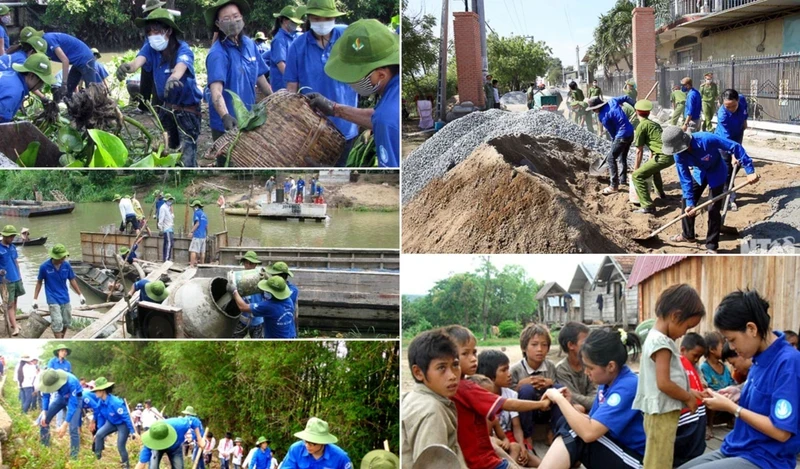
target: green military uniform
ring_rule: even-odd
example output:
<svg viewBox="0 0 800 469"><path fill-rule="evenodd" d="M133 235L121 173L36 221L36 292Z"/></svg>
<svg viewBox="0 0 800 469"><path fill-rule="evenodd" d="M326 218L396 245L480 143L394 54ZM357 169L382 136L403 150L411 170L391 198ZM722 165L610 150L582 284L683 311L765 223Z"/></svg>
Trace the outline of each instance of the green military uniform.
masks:
<svg viewBox="0 0 800 469"><path fill-rule="evenodd" d="M670 120L670 124L674 126L678 125L679 121L683 118L685 109L686 97L686 93L679 89L672 91L670 98L670 100L673 106L673 111Z"/></svg>
<svg viewBox="0 0 800 469"><path fill-rule="evenodd" d="M588 103L584 101L573 101L570 106L576 119L575 122L578 126L585 125L587 130L591 133L595 133L593 122L593 112L587 110L588 106Z"/></svg>
<svg viewBox="0 0 800 469"><path fill-rule="evenodd" d="M709 84L703 83L700 87L699 91L702 98L702 110L703 120L701 128L702 131L712 131L712 120L717 110L717 99L719 95L717 84L713 81Z"/></svg>
<svg viewBox="0 0 800 469"><path fill-rule="evenodd" d="M602 97L602 89L596 86L591 86L588 90L589 97Z"/></svg>
<svg viewBox="0 0 800 469"><path fill-rule="evenodd" d="M638 93L635 83L633 79L628 79L624 88L624 93L630 97L634 102L637 101Z"/></svg>
<svg viewBox="0 0 800 469"><path fill-rule="evenodd" d="M573 108L571 106L572 102L583 102L585 99L584 95L581 89L577 89L575 90L570 90L568 94L568 101L570 104L570 108L573 110L572 114L573 122L580 126L583 114L578 112Z"/></svg>
<svg viewBox="0 0 800 469"><path fill-rule="evenodd" d="M642 209L652 208L653 204L646 182L652 176L658 194L664 194L663 183L660 171L671 166L675 163L675 158L662 154L662 129L659 124L646 118L642 118L635 131L633 145L638 148L646 146L650 149L651 157L632 173L632 183L637 193Z"/></svg>
<svg viewBox="0 0 800 469"><path fill-rule="evenodd" d="M623 105L623 110L628 118L635 130L639 123L639 118L634 107L629 104L625 102Z"/></svg>
<svg viewBox="0 0 800 469"><path fill-rule="evenodd" d="M486 105L486 110L493 108L495 103L494 96L494 89L490 81L486 81L484 84L485 99Z"/></svg>
<svg viewBox="0 0 800 469"><path fill-rule="evenodd" d="M536 89L532 86L528 88L526 92L527 104L528 109L533 109L534 105L534 96Z"/></svg>

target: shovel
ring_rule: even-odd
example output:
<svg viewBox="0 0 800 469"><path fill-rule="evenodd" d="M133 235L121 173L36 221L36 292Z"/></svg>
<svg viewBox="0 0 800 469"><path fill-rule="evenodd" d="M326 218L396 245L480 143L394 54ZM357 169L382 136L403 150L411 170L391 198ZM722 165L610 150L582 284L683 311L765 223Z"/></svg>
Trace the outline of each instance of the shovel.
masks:
<svg viewBox="0 0 800 469"><path fill-rule="evenodd" d="M724 204L721 215L721 225L723 225L728 211L731 198L733 194L732 189L735 179L735 176L738 169L738 161L734 160L732 164L733 165L732 170L731 180L728 187L729 194L726 196Z"/></svg>
<svg viewBox="0 0 800 469"><path fill-rule="evenodd" d="M751 183L749 182L744 182L742 184L724 192L695 207L695 215L703 209L724 198L732 193L740 190ZM642 241L652 239L667 228L688 216L685 212L651 233L650 235L644 238L632 238L637 241ZM738 235L738 230L734 227L729 227L721 226L720 231L729 234Z"/></svg>

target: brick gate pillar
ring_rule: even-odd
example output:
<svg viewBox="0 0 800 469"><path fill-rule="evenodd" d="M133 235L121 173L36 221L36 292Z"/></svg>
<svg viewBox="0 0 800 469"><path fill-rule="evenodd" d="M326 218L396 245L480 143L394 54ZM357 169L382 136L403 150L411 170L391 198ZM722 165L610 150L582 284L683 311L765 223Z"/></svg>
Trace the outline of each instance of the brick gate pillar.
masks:
<svg viewBox="0 0 800 469"><path fill-rule="evenodd" d="M479 17L477 13L471 12L454 12L454 33L455 51L458 79L458 92L460 102L472 101L474 105L482 108L485 107L485 96L483 90L484 77L482 75L482 65Z"/></svg>
<svg viewBox="0 0 800 469"><path fill-rule="evenodd" d="M632 33L633 69L633 76L637 86L639 99L643 99L656 82L656 42L654 9L650 8L634 8L633 13ZM658 102L658 88L651 95L649 99L654 102Z"/></svg>

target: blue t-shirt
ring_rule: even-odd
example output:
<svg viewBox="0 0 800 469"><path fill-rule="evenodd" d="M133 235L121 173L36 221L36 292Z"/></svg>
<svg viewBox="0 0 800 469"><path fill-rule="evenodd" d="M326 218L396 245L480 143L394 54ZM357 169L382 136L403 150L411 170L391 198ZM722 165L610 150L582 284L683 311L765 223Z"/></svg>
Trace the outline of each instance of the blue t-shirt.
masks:
<svg viewBox="0 0 800 469"><path fill-rule="evenodd" d="M262 53L262 59L264 60L267 70L266 76L269 80L269 75L271 68L271 49L268 49Z"/></svg>
<svg viewBox="0 0 800 469"><path fill-rule="evenodd" d="M47 367L48 369L61 370L71 373L72 372L71 363L65 359L62 362L58 357L54 357L49 360Z"/></svg>
<svg viewBox="0 0 800 469"><path fill-rule="evenodd" d="M108 71L102 63L96 60L95 65L95 69L98 79L98 81L101 81L108 77L109 75Z"/></svg>
<svg viewBox="0 0 800 469"><path fill-rule="evenodd" d="M193 238L197 238L204 239L207 237L207 230L208 220L206 215L202 209L199 209L195 211L193 220L194 224L199 222L198 228L194 231Z"/></svg>
<svg viewBox="0 0 800 469"><path fill-rule="evenodd" d="M253 454L251 459L250 464L248 469L270 469L271 462L272 456L270 447L263 451L259 447Z"/></svg>
<svg viewBox="0 0 800 469"><path fill-rule="evenodd" d="M156 301L149 297L146 292L145 287L150 281L146 279L142 279L134 283L134 291L140 291L140 301L146 301L156 303L161 303L161 301Z"/></svg>
<svg viewBox="0 0 800 469"><path fill-rule="evenodd" d="M294 320L294 303L291 296L282 300L278 300L268 293L264 293L261 301L251 305L251 312L256 316L265 317L264 337L273 339L280 338L296 338L296 330Z"/></svg>
<svg viewBox="0 0 800 469"><path fill-rule="evenodd" d="M793 434L786 442L782 443L761 433L741 419L736 419L733 430L727 435L720 449L725 456L745 458L759 468L768 469L794 469L796 465L796 456L800 451L800 419L798 415L800 408L800 353L789 344L781 332L772 332L778 337L767 349L755 356L738 403L743 408L768 417L773 426Z"/></svg>
<svg viewBox="0 0 800 469"><path fill-rule="evenodd" d="M700 92L693 88L687 92L686 97L686 102L684 112L684 118L687 116L691 116L691 120L695 120L699 119L702 109L702 98Z"/></svg>
<svg viewBox="0 0 800 469"><path fill-rule="evenodd" d="M748 118L747 100L744 95L739 95L737 112L732 113L723 106L720 107L717 113L717 118L718 122L716 127L715 134L721 137L729 139L741 144L743 140L744 127Z"/></svg>
<svg viewBox="0 0 800 469"><path fill-rule="evenodd" d="M303 193L302 192L305 186L305 182L301 177L297 182L297 189L299 193Z"/></svg>
<svg viewBox="0 0 800 469"><path fill-rule="evenodd" d="M287 286L290 290L292 292L290 298L292 302L296 305L298 300L299 292L298 288L292 283L291 284L288 280L287 282Z"/></svg>
<svg viewBox="0 0 800 469"><path fill-rule="evenodd" d="M289 48L296 38L302 35L295 32L291 34L287 32L281 27L273 39L270 48L270 82L273 92L286 87L286 83L284 79L284 75L277 66L280 62L286 62L288 55Z"/></svg>
<svg viewBox="0 0 800 469"><path fill-rule="evenodd" d="M0 36L3 40L4 44L4 49L7 50L10 46L10 39L4 26L0 25Z"/></svg>
<svg viewBox="0 0 800 469"><path fill-rule="evenodd" d="M127 406L123 399L109 394L105 400L100 400L100 403L98 407L98 413L102 415L105 422L109 422L114 425L125 424L128 428L129 432L134 433L135 431L129 414L127 410Z"/></svg>
<svg viewBox="0 0 800 469"><path fill-rule="evenodd" d="M137 257L138 243L136 243L126 255L122 256L124 260L130 264L134 264L134 261Z"/></svg>
<svg viewBox="0 0 800 469"><path fill-rule="evenodd" d="M40 266L37 280L44 281L46 300L48 304L61 305L70 304L69 294L67 286L67 282L75 278L75 274L68 261L63 261L58 270L53 263L51 258L44 262Z"/></svg>
<svg viewBox="0 0 800 469"><path fill-rule="evenodd" d="M77 377L70 373L68 373L67 382L55 392L60 400L68 400L66 420L67 422L71 421L75 411L76 411L80 408L82 401L82 396L83 390ZM42 410L46 412L49 408L51 393L42 393Z"/></svg>
<svg viewBox="0 0 800 469"><path fill-rule="evenodd" d="M352 469L353 465L347 453L335 444L329 444L325 445L323 456L319 459L315 459L307 450L303 441L299 441L292 444L280 466L283 469Z"/></svg>
<svg viewBox="0 0 800 469"><path fill-rule="evenodd" d="M721 374L716 372L706 360L700 367L700 371L709 388L715 391L718 391L728 386L735 385L736 383L733 379L729 370L728 367L723 364L723 371Z"/></svg>
<svg viewBox="0 0 800 469"><path fill-rule="evenodd" d="M161 207L166 201L162 198L160 199L156 199L155 204L155 209L156 217L158 217L158 215L160 212Z"/></svg>
<svg viewBox="0 0 800 469"><path fill-rule="evenodd" d="M215 42L210 49L206 61L209 85L216 82L221 82L223 86L223 96L229 113L235 116L232 97L224 90L231 90L239 96L249 111L255 103L255 90L257 79L268 71L265 63L255 44L249 37L242 35L240 39L240 44L238 48L230 39ZM221 118L212 103L209 107L210 119L210 128L223 133L224 127Z"/></svg>
<svg viewBox="0 0 800 469"><path fill-rule="evenodd" d="M644 455L646 438L643 427L643 417L640 411L632 408L632 404L635 397L638 384L638 378L626 364L621 369L620 373L611 385L602 385L598 387L598 392L589 415L592 419L597 421L608 428L607 436L619 443L641 455Z"/></svg>
<svg viewBox="0 0 800 469"><path fill-rule="evenodd" d="M611 98L607 101L608 104L602 107L598 114L598 118L612 139L632 138L634 134L634 129L623 109L623 103L626 102L633 106L636 104L628 95Z"/></svg>
<svg viewBox="0 0 800 469"><path fill-rule="evenodd" d="M248 312L243 312L240 316L240 322L243 324L248 324L249 327L255 327L264 324L264 318L259 316L255 316ZM262 300L263 296L259 293L254 294L243 298L246 303L250 304L254 304Z"/></svg>
<svg viewBox="0 0 800 469"><path fill-rule="evenodd" d="M85 390L82 395L82 409L90 409L96 412L100 404L100 400L95 393ZM98 429L102 426L99 420L98 421L97 427ZM96 414L96 417L99 417L99 414Z"/></svg>
<svg viewBox="0 0 800 469"><path fill-rule="evenodd" d="M28 96L29 91L22 75L13 70L8 70L0 73L0 123L6 122L10 122L21 106L23 101Z"/></svg>
<svg viewBox="0 0 800 469"><path fill-rule="evenodd" d="M12 64L23 64L27 58L27 54L23 50L19 50L11 54L7 54L0 57L0 72L9 70L13 71Z"/></svg>
<svg viewBox="0 0 800 469"><path fill-rule="evenodd" d="M400 76L396 75L388 83L379 99L372 117L373 132L378 159L378 166L383 167L399 167L400 144L399 115L400 105L399 82Z"/></svg>
<svg viewBox="0 0 800 469"><path fill-rule="evenodd" d="M18 255L17 248L13 245L6 246L0 242L0 269L5 270L6 271L5 280L10 283L16 282L22 279L16 262Z"/></svg>
<svg viewBox="0 0 800 469"><path fill-rule="evenodd" d="M153 77L157 95L166 103L182 106L197 106L203 98L195 80L194 55L187 43L179 40L179 45L175 55L175 66L179 63L185 64L187 68L180 81L184 85L170 92L169 96L165 96L165 86L173 71L173 64L166 62L162 62L162 53L150 47L149 43L144 45L137 55L145 58L147 63L150 63L153 68Z"/></svg>
<svg viewBox="0 0 800 469"><path fill-rule="evenodd" d="M185 440L184 436L187 431L197 429L202 436L204 432L202 424L196 417L186 416L180 417L169 418L163 421L173 427L176 431L178 438L175 443L164 451L168 453L172 453L176 451L180 451ZM139 459L139 463L149 463L154 451L144 445L140 454ZM191 435L192 441L197 441L196 432L192 431Z"/></svg>
<svg viewBox="0 0 800 469"><path fill-rule="evenodd" d="M44 33L43 38L48 44L47 55L52 61L60 63L62 61L55 55L55 49L60 47L72 66L81 66L87 64L89 61L94 60L94 56L89 47L82 41L70 35L62 33Z"/></svg>
<svg viewBox="0 0 800 469"><path fill-rule="evenodd" d="M354 107L358 107L358 95L348 84L337 81L328 76L324 71L324 67L328 60L333 46L346 29L347 25L336 25L332 31L330 41L324 50L320 48L313 34L303 34L294 41L289 48L284 76L285 83L296 82L304 94L316 92L339 104ZM358 125L337 117L328 117L348 141L358 135Z"/></svg>

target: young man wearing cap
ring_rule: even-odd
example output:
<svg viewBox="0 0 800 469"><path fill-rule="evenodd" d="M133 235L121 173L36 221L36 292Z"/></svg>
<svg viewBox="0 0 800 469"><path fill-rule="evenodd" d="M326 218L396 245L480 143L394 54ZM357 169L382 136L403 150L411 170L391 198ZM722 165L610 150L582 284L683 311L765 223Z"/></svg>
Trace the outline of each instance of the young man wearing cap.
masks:
<svg viewBox="0 0 800 469"><path fill-rule="evenodd" d="M65 96L70 99L81 81L88 85L99 81L95 68L95 58L90 49L84 42L68 34L55 32L45 33L31 29L23 29L20 37L30 37L34 35L42 37L48 43L47 55L49 59L62 64L62 76L66 78L66 85Z"/></svg>
<svg viewBox="0 0 800 469"><path fill-rule="evenodd" d="M173 208L174 198L171 194L167 194L163 197L164 201L157 209L158 213L158 219L157 226L162 234L163 240L162 257L163 261L173 260L174 236L174 215Z"/></svg>
<svg viewBox="0 0 800 469"><path fill-rule="evenodd" d="M131 201L137 221L138 226L138 230L137 235L141 233L144 229L146 232L148 237L153 235L147 225L147 220L144 214L142 206L140 202L136 197L134 192L134 196L130 196ZM144 237L143 233L141 237Z"/></svg>
<svg viewBox="0 0 800 469"><path fill-rule="evenodd" d="M297 16L297 8L292 5L287 5L278 13L274 13L275 23L271 32L272 40L270 47L270 62L269 66L270 83L273 90L277 90L286 88L286 83L284 79L284 75L289 48L298 36L302 34L297 31L297 27L304 22Z"/></svg>
<svg viewBox="0 0 800 469"><path fill-rule="evenodd" d="M680 85L675 85L669 98L673 108L669 123L674 126L678 125L679 119L684 116L685 112L686 98L686 93L682 90Z"/></svg>
<svg viewBox="0 0 800 469"><path fill-rule="evenodd" d="M295 285L288 280L294 275L290 270L287 263L280 261L278 261L267 267L265 270L269 275L273 275L281 277L285 281L288 288L290 289L291 293L290 299L294 305L294 317L296 330L299 326L298 321L298 304L299 290L296 285Z"/></svg>
<svg viewBox="0 0 800 469"><path fill-rule="evenodd" d="M755 171L752 161L740 144L707 132L687 133L677 127L668 127L662 132L663 150L664 154L674 156L683 194L682 206L687 215L682 221L682 234L671 236L670 240L674 242L695 242L695 207L706 187L710 187L710 197L714 197L723 193L727 172L721 153L725 152L733 154L739 165L744 168L750 185L756 183L760 177ZM720 200L711 205L708 212L708 228L706 242L707 253L715 254L718 248L721 224L721 208L724 201Z"/></svg>
<svg viewBox="0 0 800 469"><path fill-rule="evenodd" d="M337 9L335 0L308 0L305 11L307 32L297 38L291 45L287 56L284 77L286 88L289 92L318 93L336 104L353 107L358 107L358 93L346 84L326 74L327 62L334 59L333 49L344 33L347 25L337 25L335 19L346 14ZM344 166L358 132L358 125L339 117L329 116L330 120L344 136L346 143L336 166Z"/></svg>
<svg viewBox="0 0 800 469"><path fill-rule="evenodd" d="M335 436L329 433L328 423L315 417L311 417L308 421L304 430L293 435L301 440L291 445L281 465L281 469L352 469L352 463L346 452L335 444L338 440Z"/></svg>
<svg viewBox="0 0 800 469"><path fill-rule="evenodd" d="M13 244L13 240L18 234L14 225L6 225L0 233L1 238L0 241L0 280L6 287L7 293L6 314L10 323L12 336L18 336L20 329L16 321L17 299L25 294L25 290L22 282L18 259L18 253L16 248Z"/></svg>
<svg viewBox="0 0 800 469"><path fill-rule="evenodd" d="M242 312L232 337L236 339L242 339L249 335L253 339L260 339L264 337L264 317L254 315L249 312ZM254 251L247 251L240 261L243 265L245 270L251 270L257 268L261 265L261 261ZM259 294L255 294L243 299L247 304L254 304L262 300L263 295Z"/></svg>
<svg viewBox="0 0 800 469"><path fill-rule="evenodd" d="M91 51L95 59L95 69L98 78L98 82L102 84L108 92L108 86L106 82L106 78L110 75L109 74L104 64L99 61L101 54L97 48L92 48Z"/></svg>
<svg viewBox="0 0 800 469"><path fill-rule="evenodd" d="M81 416L80 408L83 390L77 377L70 373L60 370L47 370L41 374L40 385L39 389L42 394L42 410L45 417L41 419L40 440L44 446L50 446L50 423L55 415L63 409L67 408L67 415L65 421L57 430L58 437L62 437L65 433L68 426L70 435L70 455L72 459L77 459L80 446L80 436L79 431ZM51 392L54 396L51 403Z"/></svg>
<svg viewBox="0 0 800 469"><path fill-rule="evenodd" d="M44 283L45 294L51 319L51 327L56 339L64 338L72 320L71 313L72 311L67 283L79 297L81 305L86 304L86 299L82 294L74 272L70 264L66 259L70 255L63 244L56 244L49 251L49 259L40 265L33 297L33 309L38 311L38 297ZM71 368L60 368L71 372Z"/></svg>
<svg viewBox="0 0 800 469"><path fill-rule="evenodd" d="M171 418L153 423L149 430L144 433L141 438L144 447L140 453L136 469L159 469L161 459L166 455L172 469L181 469L185 466L182 449L184 435L191 430L191 438L198 444L201 449L205 447L205 442L202 437L203 427L199 419L189 416Z"/></svg>
<svg viewBox="0 0 800 469"><path fill-rule="evenodd" d="M272 457L271 451L269 447L269 440L262 436L256 442L257 449L251 457L248 469L270 469Z"/></svg>
<svg viewBox="0 0 800 469"><path fill-rule="evenodd" d="M140 292L140 301L146 301L160 304L169 296L169 292L166 288L164 283L160 280L152 281L145 279L141 279L133 284L129 292L130 297L136 292Z"/></svg>
<svg viewBox="0 0 800 469"><path fill-rule="evenodd" d="M702 99L701 95L697 90L693 88L693 80L689 77L684 77L681 81L681 91L686 93L686 103L684 111L684 118L681 125L683 131L695 132L700 130L700 119L702 108Z"/></svg>
<svg viewBox="0 0 800 469"><path fill-rule="evenodd" d="M120 232L124 232L128 224L132 225L133 230L138 230L138 225L136 216L131 199L127 196L124 197L119 194L115 194L112 200L114 202L118 202L121 219Z"/></svg>
<svg viewBox="0 0 800 469"><path fill-rule="evenodd" d="M663 154L661 137L662 129L659 124L649 119L649 116L653 106L652 102L648 100L641 100L636 103L635 108L640 120L634 134L634 145L636 149L636 156L632 176L632 182L638 196L640 207L635 213L654 214L655 210L646 181L651 177L661 200L666 198L660 171L674 165L674 159ZM646 145L650 151L650 158L642 165L644 148Z"/></svg>
<svg viewBox="0 0 800 469"><path fill-rule="evenodd" d="M242 314L250 311L254 316L264 317L264 338L277 339L296 338L297 334L295 325L294 304L291 298L292 292L288 287L284 279L278 276L272 276L267 279L259 281L258 288L263 292L259 301L249 304L241 296L233 283L229 282L227 287Z"/></svg>
<svg viewBox="0 0 800 469"><path fill-rule="evenodd" d="M308 95L312 100L312 106L329 116L341 118L373 131L379 167L399 167L399 141L400 137L399 122L400 99L399 54L399 37L375 19L364 19L355 22L347 28L332 48L330 58L325 66L325 73L335 80L348 84L359 96L366 97L377 94L378 101L374 109L362 109L332 100L319 93L312 93Z"/></svg>
<svg viewBox="0 0 800 469"><path fill-rule="evenodd" d="M748 108L746 97L733 89L727 89L722 93L723 105L719 109L717 113L717 125L714 133L719 136L733 141L742 144L744 132L747 128ZM737 164L735 171L732 162L732 155L724 152L723 156L728 172L728 176L726 182L726 187L738 171L739 167ZM739 209L735 201L737 195L733 192L730 196L730 210L735 211Z"/></svg>
<svg viewBox="0 0 800 469"><path fill-rule="evenodd" d="M631 100L634 104L637 99L638 95L637 87L635 82L633 78L627 80L624 86L623 91Z"/></svg>
<svg viewBox="0 0 800 469"><path fill-rule="evenodd" d="M0 3L0 56L6 55L10 45L10 39L7 32L6 28L12 21L11 12L10 8L6 5Z"/></svg>
<svg viewBox="0 0 800 469"><path fill-rule="evenodd" d="M719 96L718 86L713 80L713 73L709 72L704 75L704 81L701 85L699 91L702 98L702 111L703 119L701 131L712 131L712 120L716 111L717 100Z"/></svg>
<svg viewBox="0 0 800 469"><path fill-rule="evenodd" d="M602 100L603 96L602 91L598 84L597 80L596 79L592 81L592 86L588 88L588 96L589 98L594 97L600 97Z"/></svg>
<svg viewBox="0 0 800 469"><path fill-rule="evenodd" d="M135 431L131 418L128 412L126 401L112 394L114 382L110 382L104 377L100 377L95 380L95 386L92 391L100 400L95 416L97 420L97 430L94 440L94 450L97 460L101 459L106 437L117 432L117 445L123 469L129 469L128 453L126 447L126 443L129 435L135 440L138 436Z"/></svg>
<svg viewBox="0 0 800 469"><path fill-rule="evenodd" d="M304 201L305 180L300 176L298 177L297 186L297 194L295 200L296 203L303 203Z"/></svg>
<svg viewBox="0 0 800 469"><path fill-rule="evenodd" d="M33 36L28 38L21 38L20 42L7 50L6 55L0 56L0 71L12 70L12 64L24 64L27 58L36 52L44 54L47 50L47 42L42 38L37 36ZM37 95L43 96L38 90Z"/></svg>
<svg viewBox="0 0 800 469"><path fill-rule="evenodd" d="M598 119L607 131L612 140L611 152L607 159L611 179L610 186L602 190L602 195L618 193L620 184L625 182L628 167L627 157L634 135L634 130L627 115L623 109L624 102L632 106L636 104L628 95L611 98L606 102L598 97L589 98L587 110L593 111L598 114ZM617 173L617 159L621 165L621 172Z"/></svg>
<svg viewBox="0 0 800 469"><path fill-rule="evenodd" d="M31 92L35 93L46 84L53 84L51 73L50 60L43 53L33 53L21 64L15 63L10 65L15 73L4 72L0 74L0 123L11 122L14 116L21 107L25 99Z"/></svg>
<svg viewBox="0 0 800 469"><path fill-rule="evenodd" d="M190 258L190 267L197 267L198 259L203 260L206 247L206 242L208 222L207 216L202 209L203 205L199 200L194 200L191 205L194 210L194 214L193 219L194 223L191 232L192 240L189 248Z"/></svg>

